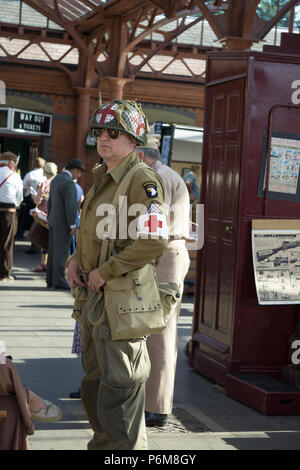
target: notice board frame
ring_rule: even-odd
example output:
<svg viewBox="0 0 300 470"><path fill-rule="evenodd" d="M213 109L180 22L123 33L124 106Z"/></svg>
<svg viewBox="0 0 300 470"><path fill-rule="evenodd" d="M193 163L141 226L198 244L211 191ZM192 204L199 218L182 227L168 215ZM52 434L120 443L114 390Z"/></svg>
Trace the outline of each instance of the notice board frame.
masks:
<svg viewBox="0 0 300 470"><path fill-rule="evenodd" d="M252 244L253 269L258 303L261 305L275 305L300 304L300 219L252 219L252 228L251 232ZM254 239L258 236L262 237L263 243L261 254L261 258L258 258L257 246ZM285 293L283 290L285 285L289 287ZM290 292L290 285L292 289Z"/></svg>
<svg viewBox="0 0 300 470"><path fill-rule="evenodd" d="M262 161L259 180L258 189L258 197L266 197L266 190L268 193L268 198L270 199L286 201L293 202L300 202L300 164L299 167L299 174L297 184L297 189L295 194L274 191L270 191L269 186L268 189L263 186L267 185L267 175L271 176L270 175L270 171L267 172L267 169L270 170L270 165L267 165L267 160L271 158L270 151L271 153L271 148L269 148L269 141L271 145L272 138L278 138L291 140L295 140L299 141L299 151L300 149L300 134L296 134L278 131L273 131L269 139L269 132L267 129L264 136L263 151Z"/></svg>

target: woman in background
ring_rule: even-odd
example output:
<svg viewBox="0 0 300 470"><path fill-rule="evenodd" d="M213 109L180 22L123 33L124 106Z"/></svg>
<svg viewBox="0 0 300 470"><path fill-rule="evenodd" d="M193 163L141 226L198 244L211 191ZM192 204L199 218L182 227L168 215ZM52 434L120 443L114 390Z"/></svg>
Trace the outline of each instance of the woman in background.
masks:
<svg viewBox="0 0 300 470"><path fill-rule="evenodd" d="M32 194L32 198L37 208L40 212L41 216L47 217L48 208L47 208L50 190L50 184L52 180L56 175L58 170L57 165L53 162L47 162L43 168L44 175L47 179L39 184L36 194ZM33 272L46 272L47 268L47 250L42 249L41 256L41 264L33 268Z"/></svg>

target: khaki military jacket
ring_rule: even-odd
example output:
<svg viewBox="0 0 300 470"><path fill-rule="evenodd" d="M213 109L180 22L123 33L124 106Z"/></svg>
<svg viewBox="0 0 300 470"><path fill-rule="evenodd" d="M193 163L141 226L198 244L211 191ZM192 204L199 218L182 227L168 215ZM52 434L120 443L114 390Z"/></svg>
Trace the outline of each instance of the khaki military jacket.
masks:
<svg viewBox="0 0 300 470"><path fill-rule="evenodd" d="M137 170L134 174L126 193L127 211L122 212L121 222L123 226L123 234L121 239L119 223L116 228L116 238L114 244L114 254L100 266L99 262L102 243L101 234L104 225L103 221L107 219L107 213L104 214L105 205L109 208L118 187L123 178L130 168L141 161L134 150L116 168L109 172L105 163L93 170L94 176L94 184L83 202L79 228L77 236L77 248L72 258L76 257L79 268L83 271L89 272L99 267L100 276L105 280L110 280L120 276L125 273L139 268L161 256L167 244L167 238L139 238L133 239L128 236L124 237L124 222L128 228L132 221L137 220L138 214L128 215L129 208L133 205L140 204L150 212L155 211L164 213L164 187L161 179L156 173L145 167Z"/></svg>

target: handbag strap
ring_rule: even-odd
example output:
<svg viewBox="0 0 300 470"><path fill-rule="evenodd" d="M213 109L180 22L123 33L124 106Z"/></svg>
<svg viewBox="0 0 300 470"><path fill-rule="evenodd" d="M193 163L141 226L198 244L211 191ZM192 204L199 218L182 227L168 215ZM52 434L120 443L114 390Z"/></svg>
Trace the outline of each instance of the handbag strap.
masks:
<svg viewBox="0 0 300 470"><path fill-rule="evenodd" d="M4 183L12 176L14 172L12 172L9 174L8 175L0 184L0 189Z"/></svg>
<svg viewBox="0 0 300 470"><path fill-rule="evenodd" d="M115 222L117 227L118 219L118 214L119 196L125 195L131 181L136 171L142 168L150 168L143 162L139 162L130 169L122 180L117 189L114 197L112 203L112 205L116 208L115 213ZM99 267L110 257L112 252L113 246L115 240L110 238L108 233L107 237L102 240L102 244L101 249L99 260Z"/></svg>

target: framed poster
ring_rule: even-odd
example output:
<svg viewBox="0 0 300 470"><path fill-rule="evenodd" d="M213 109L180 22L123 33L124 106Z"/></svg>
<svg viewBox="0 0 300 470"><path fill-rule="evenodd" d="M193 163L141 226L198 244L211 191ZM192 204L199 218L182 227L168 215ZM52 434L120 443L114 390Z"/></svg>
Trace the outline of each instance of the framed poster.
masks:
<svg viewBox="0 0 300 470"><path fill-rule="evenodd" d="M190 166L189 168L185 167L183 169L182 167L182 172L181 174L182 178L186 176L190 171Z"/></svg>
<svg viewBox="0 0 300 470"><path fill-rule="evenodd" d="M162 139L161 158L161 162L166 165L169 165L171 156L171 136L169 135L165 135Z"/></svg>
<svg viewBox="0 0 300 470"><path fill-rule="evenodd" d="M273 199L300 202L300 134L291 134L280 132L273 132L271 139L269 167L269 179L268 198ZM266 131L264 141L264 147L262 164L260 176L258 193L259 197L264 197L266 185L266 174L268 150L268 134Z"/></svg>
<svg viewBox="0 0 300 470"><path fill-rule="evenodd" d="M263 219L258 220L252 220L252 252L254 273L258 302L263 305L282 304L300 304L300 220L274 219L269 220Z"/></svg>

